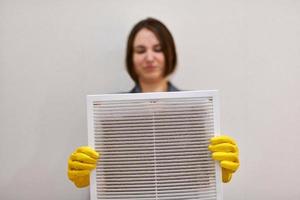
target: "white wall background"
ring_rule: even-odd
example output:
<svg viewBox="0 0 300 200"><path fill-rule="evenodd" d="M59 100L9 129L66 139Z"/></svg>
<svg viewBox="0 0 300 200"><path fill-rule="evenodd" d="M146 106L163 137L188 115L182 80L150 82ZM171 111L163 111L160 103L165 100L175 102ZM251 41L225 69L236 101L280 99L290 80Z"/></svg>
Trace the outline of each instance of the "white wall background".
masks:
<svg viewBox="0 0 300 200"><path fill-rule="evenodd" d="M174 35L178 49L179 62L178 69L172 80L180 89L219 89L221 96L221 131L232 136L239 142L241 157L241 167L230 184L224 185L224 200L300 200L300 150L300 1L292 0L223 0L168 0L156 1L134 0L92 0L88 1L80 0L0 0L0 170L0 200L43 199L47 200L60 199L85 200L89 198L89 189L76 189L68 180L66 174L68 156L78 145L87 145L87 134L85 96L89 94L109 93L129 90L133 85L124 68L124 61L126 38L133 25L138 21L148 16L156 17L164 22Z"/></svg>

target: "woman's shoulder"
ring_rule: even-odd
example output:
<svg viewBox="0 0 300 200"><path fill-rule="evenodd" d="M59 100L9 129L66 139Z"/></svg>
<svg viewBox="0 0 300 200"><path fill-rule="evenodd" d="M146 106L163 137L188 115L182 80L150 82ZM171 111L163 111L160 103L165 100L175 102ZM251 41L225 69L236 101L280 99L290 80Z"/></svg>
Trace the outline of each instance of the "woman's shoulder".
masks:
<svg viewBox="0 0 300 200"><path fill-rule="evenodd" d="M171 92L182 91L180 90L175 86L171 83L169 81L168 86L168 92Z"/></svg>

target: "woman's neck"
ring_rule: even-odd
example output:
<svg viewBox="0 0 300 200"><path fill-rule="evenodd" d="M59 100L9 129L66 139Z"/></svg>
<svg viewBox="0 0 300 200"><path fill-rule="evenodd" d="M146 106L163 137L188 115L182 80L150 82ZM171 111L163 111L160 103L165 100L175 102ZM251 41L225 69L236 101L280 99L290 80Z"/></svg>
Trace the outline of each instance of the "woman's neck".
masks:
<svg viewBox="0 0 300 200"><path fill-rule="evenodd" d="M144 82L140 81L139 83L141 88L141 90L143 93L146 92L164 92L168 91L168 80L166 79L162 79L162 80L154 82Z"/></svg>

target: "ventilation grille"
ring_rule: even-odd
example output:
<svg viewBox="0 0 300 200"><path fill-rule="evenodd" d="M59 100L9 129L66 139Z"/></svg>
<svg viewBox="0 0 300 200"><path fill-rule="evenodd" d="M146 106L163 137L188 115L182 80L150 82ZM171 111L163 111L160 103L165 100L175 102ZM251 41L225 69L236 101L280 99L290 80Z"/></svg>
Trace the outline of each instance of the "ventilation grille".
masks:
<svg viewBox="0 0 300 200"><path fill-rule="evenodd" d="M112 199L147 199L151 200L184 199L219 200L220 196L218 173L215 165L207 148L210 138L214 136L216 131L214 100L214 96L198 91L193 92L160 93L89 96L89 142L101 155L96 171L93 175L91 189L93 200ZM215 94L215 92L209 92L209 94Z"/></svg>

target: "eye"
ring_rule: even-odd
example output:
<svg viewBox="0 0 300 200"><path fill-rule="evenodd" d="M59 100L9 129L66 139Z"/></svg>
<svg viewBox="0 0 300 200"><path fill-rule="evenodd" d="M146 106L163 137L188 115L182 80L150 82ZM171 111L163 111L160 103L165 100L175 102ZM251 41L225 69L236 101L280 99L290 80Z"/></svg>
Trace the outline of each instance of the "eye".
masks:
<svg viewBox="0 0 300 200"><path fill-rule="evenodd" d="M134 52L138 54L140 54L145 53L146 49L145 48L141 46L138 46L134 48Z"/></svg>
<svg viewBox="0 0 300 200"><path fill-rule="evenodd" d="M162 47L160 45L156 45L154 48L154 51L157 52L162 52Z"/></svg>

